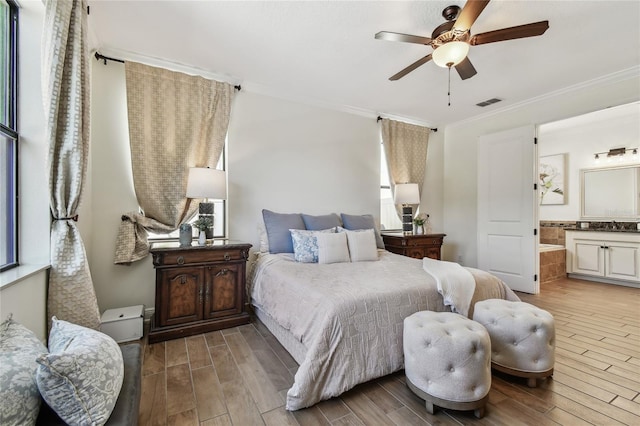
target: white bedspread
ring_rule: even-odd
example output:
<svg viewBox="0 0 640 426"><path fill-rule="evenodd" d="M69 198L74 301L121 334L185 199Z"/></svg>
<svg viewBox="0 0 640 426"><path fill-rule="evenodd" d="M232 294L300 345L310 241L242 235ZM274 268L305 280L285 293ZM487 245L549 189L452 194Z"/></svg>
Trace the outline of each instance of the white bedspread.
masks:
<svg viewBox="0 0 640 426"><path fill-rule="evenodd" d="M402 336L404 318L420 310L450 311L439 293L434 279L422 269L422 260L405 257L380 250L380 261L330 264L311 264L295 262L290 255L261 254L249 277L251 302L272 318L306 347L306 357L297 370L293 385L288 391L286 409L291 410L300 409L340 394L363 382L395 372L403 368ZM469 269L478 284L473 299L504 298L518 300L517 296L499 279L485 272Z"/></svg>
<svg viewBox="0 0 640 426"><path fill-rule="evenodd" d="M475 291L476 284L473 275L466 269L457 263L437 260L425 257L423 260L423 269L435 279L438 291L442 295L445 306L450 306L452 311L468 317L468 314L471 301Z"/></svg>

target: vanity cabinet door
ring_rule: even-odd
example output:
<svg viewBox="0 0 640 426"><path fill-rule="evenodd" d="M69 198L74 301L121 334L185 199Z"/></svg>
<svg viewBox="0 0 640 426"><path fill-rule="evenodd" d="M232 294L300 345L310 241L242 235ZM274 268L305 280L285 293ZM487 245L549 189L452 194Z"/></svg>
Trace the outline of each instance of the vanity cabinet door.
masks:
<svg viewBox="0 0 640 426"><path fill-rule="evenodd" d="M637 244L615 242L617 243L606 243L604 251L606 276L611 278L629 280L640 281L639 254L639 248Z"/></svg>
<svg viewBox="0 0 640 426"><path fill-rule="evenodd" d="M604 272L603 243L598 241L584 240L576 240L574 244L572 264L573 264L573 272L582 274L598 276L604 276Z"/></svg>

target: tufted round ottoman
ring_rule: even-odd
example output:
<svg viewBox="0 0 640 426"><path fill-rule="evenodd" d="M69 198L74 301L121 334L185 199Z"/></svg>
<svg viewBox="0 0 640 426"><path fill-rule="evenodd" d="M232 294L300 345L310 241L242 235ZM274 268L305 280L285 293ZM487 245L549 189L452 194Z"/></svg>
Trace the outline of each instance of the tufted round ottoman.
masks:
<svg viewBox="0 0 640 426"><path fill-rule="evenodd" d="M434 406L459 410L474 410L475 416L479 418L483 416L491 384L490 355L490 338L483 326L459 314L443 312L420 311L404 319L403 346L407 385L416 395L425 400L426 408L429 413L434 414Z"/></svg>
<svg viewBox="0 0 640 426"><path fill-rule="evenodd" d="M498 299L490 299L475 303L473 319L481 324L486 328L490 335L492 352L491 357L492 367L497 370L509 374L520 377L528 378L528 386L535 387L539 378L544 378L553 375L555 347L555 329L553 316L546 311L527 303L502 300Z"/></svg>

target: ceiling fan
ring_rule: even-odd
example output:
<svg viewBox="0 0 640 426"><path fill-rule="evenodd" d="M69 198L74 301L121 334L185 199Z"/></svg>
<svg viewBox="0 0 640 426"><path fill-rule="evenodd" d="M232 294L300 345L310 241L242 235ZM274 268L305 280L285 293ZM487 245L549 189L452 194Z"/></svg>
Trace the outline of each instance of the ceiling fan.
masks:
<svg viewBox="0 0 640 426"><path fill-rule="evenodd" d="M376 33L374 38L391 41L397 41L427 45L433 47L433 52L427 55L390 77L389 80L396 81L422 65L432 60L439 66L447 68L455 67L460 77L464 80L474 76L477 72L467 56L470 47L483 44L542 35L549 27L548 21L543 21L527 24L471 35L470 28L488 4L490 0L468 0L462 9L457 5L447 6L441 14L448 21L435 28L430 38L421 36L383 31Z"/></svg>

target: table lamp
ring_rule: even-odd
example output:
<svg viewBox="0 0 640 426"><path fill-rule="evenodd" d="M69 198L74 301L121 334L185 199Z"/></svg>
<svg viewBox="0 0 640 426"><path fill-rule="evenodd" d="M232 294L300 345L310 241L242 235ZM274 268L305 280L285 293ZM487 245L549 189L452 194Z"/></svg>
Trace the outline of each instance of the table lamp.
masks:
<svg viewBox="0 0 640 426"><path fill-rule="evenodd" d="M405 183L395 185L394 200L394 204L402 204L402 225L404 234L412 234L413 228L413 204L420 204L420 200L418 184L414 183Z"/></svg>
<svg viewBox="0 0 640 426"><path fill-rule="evenodd" d="M199 203L199 218L209 220L210 226L205 232L207 239L213 239L214 205L209 199L223 200L227 198L226 173L224 170L213 169L208 167L204 168L200 167L189 168L186 197L205 200Z"/></svg>

